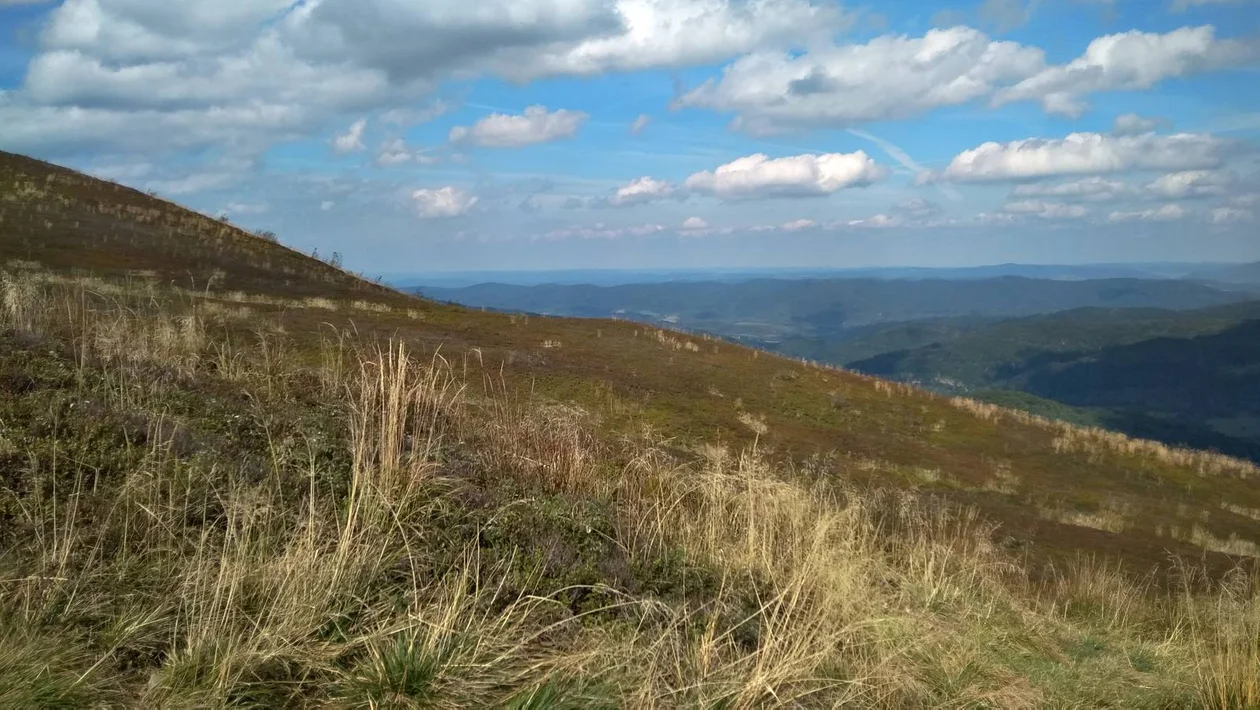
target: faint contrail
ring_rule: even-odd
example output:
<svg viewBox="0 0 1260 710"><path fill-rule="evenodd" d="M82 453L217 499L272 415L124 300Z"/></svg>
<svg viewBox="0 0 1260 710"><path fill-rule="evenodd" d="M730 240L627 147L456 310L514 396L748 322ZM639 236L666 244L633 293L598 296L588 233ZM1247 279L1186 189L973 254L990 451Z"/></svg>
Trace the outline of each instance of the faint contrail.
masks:
<svg viewBox="0 0 1260 710"><path fill-rule="evenodd" d="M910 170L917 176L928 171L924 168L907 153L899 147L892 143L869 133L858 129L848 129L849 133L855 136L869 141L876 144L890 156L904 167ZM964 197L951 185L937 181L937 186L946 197L952 201L961 201Z"/></svg>

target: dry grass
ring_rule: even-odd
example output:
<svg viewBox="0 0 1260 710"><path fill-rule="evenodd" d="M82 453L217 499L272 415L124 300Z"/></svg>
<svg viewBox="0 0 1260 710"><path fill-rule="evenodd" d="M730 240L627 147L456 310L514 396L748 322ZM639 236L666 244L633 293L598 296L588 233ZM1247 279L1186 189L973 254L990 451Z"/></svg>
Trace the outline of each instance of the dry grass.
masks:
<svg viewBox="0 0 1260 710"><path fill-rule="evenodd" d="M709 442L693 457L649 433L609 439L597 413L563 403L540 401L491 377L481 383L439 356L420 357L401 343L377 344L340 331L304 341L287 339L228 306L135 284L113 287L5 274L0 337L38 343L25 357L43 358L32 376L69 369L59 382L76 406L95 408L90 418L40 421L21 399L5 393L0 459L17 467L0 501L10 520L0 566L0 707L109 705L182 707L319 705L337 707L1025 707L1111 705L1242 707L1255 702L1260 604L1256 579L1242 574L1168 593L1104 563L1080 562L1043 579L994 542L991 526L974 513L913 492L856 489L826 470L796 470L753 447L737 453ZM86 423L143 421L121 441ZM766 422L749 414L745 424L760 439Z"/></svg>
<svg viewBox="0 0 1260 710"><path fill-rule="evenodd" d="M1260 475L1260 467L1251 462L1215 453L1174 447L1155 441L1133 438L1121 433L1094 427L1083 427L962 397L956 397L949 400L955 407L970 412L982 420L996 422L1006 420L1039 427L1055 433L1053 447L1056 452L1067 454L1084 454L1090 457L1113 455L1133 456L1152 460L1173 466L1194 470L1200 475L1231 475L1250 480Z"/></svg>

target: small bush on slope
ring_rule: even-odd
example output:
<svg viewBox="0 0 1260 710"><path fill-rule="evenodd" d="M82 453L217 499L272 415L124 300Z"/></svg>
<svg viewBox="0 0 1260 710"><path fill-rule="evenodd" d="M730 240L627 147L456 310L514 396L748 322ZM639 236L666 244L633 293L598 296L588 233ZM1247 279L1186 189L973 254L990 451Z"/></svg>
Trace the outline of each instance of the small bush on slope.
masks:
<svg viewBox="0 0 1260 710"><path fill-rule="evenodd" d="M1244 707L1254 702L1260 606L1256 580L1241 573L1216 584L1187 578L1186 590L1169 595L1100 562L1084 561L1034 582L1019 560L991 543L988 526L974 515L904 493L850 490L831 477L771 467L754 449L733 456L716 446L683 460L647 434L619 443L602 437L586 412L464 382L440 357L417 359L401 345L377 345L339 334L314 347L274 331L266 320L177 295L7 276L0 367L0 528L7 545L0 555L0 706L152 706L519 707L680 706L1027 707L1069 705Z"/></svg>

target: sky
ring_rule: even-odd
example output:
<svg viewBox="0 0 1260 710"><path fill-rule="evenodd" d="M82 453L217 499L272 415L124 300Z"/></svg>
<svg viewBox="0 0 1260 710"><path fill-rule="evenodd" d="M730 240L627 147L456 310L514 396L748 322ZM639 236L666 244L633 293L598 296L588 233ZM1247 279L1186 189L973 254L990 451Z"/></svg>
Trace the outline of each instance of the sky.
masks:
<svg viewBox="0 0 1260 710"><path fill-rule="evenodd" d="M657 269L1260 260L1260 0L982 0L975 2L773 0L0 0L0 149L32 155L145 190L254 230L269 230L295 249L341 254L348 268L381 275L460 270Z"/></svg>

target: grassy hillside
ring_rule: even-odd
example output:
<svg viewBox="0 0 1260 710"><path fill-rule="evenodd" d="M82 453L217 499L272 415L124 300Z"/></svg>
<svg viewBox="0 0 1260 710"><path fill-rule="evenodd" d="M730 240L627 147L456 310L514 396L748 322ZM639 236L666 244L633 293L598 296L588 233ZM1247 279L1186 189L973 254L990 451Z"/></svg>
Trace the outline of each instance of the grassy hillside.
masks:
<svg viewBox="0 0 1260 710"><path fill-rule="evenodd" d="M993 706L1237 707L1260 698L1254 674L1260 635L1260 494L1254 465L1067 425L631 323L515 317L435 305L373 287L306 259L269 279L257 269L293 253L240 233L190 249L188 283L175 278L183 234L168 234L163 261L138 269L131 253L84 230L74 259L62 248L74 235L30 218L72 203L23 190L29 201L0 220L0 242L23 242L23 254L0 265L0 476L0 706L662 707L790 705L872 707ZM169 205L143 203L175 220L195 218ZM144 232L122 212L113 230ZM224 276L197 277L204 263Z"/></svg>

